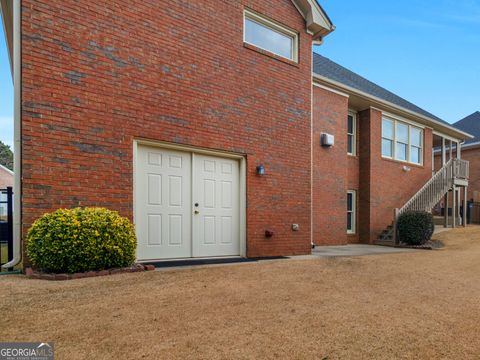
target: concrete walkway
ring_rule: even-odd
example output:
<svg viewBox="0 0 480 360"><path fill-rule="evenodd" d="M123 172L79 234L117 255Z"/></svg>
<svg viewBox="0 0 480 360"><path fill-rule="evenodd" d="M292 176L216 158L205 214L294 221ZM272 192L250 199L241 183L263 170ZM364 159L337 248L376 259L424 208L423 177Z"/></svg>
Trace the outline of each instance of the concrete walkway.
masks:
<svg viewBox="0 0 480 360"><path fill-rule="evenodd" d="M334 257L357 256L373 255L382 254L400 253L407 252L412 252L421 251L414 249L398 248L383 246L372 245L358 244L348 244L350 245L334 246L319 246L315 247L312 251L312 256L325 257Z"/></svg>

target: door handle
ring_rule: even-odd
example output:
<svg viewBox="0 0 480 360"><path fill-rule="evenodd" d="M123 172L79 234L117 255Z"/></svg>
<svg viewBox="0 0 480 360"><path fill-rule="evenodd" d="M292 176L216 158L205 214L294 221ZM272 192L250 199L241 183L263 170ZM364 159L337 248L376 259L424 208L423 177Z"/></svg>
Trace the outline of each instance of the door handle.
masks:
<svg viewBox="0 0 480 360"><path fill-rule="evenodd" d="M194 214L199 214L199 212L200 211L196 210L195 209Z"/></svg>

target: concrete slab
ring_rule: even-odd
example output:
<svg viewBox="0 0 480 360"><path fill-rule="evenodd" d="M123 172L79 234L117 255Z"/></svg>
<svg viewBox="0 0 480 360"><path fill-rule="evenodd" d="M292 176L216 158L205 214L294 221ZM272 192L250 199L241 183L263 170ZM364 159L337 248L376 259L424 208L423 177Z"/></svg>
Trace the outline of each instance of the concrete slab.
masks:
<svg viewBox="0 0 480 360"><path fill-rule="evenodd" d="M374 245L356 244L348 244L350 245L334 246L319 246L315 247L312 251L312 256L323 257L335 257L358 256L374 255L383 254L399 253L410 252L415 252L420 251L415 249L397 248L391 247Z"/></svg>
<svg viewBox="0 0 480 360"><path fill-rule="evenodd" d="M434 235L447 231L452 230L452 228L450 227L446 228L442 225L435 225Z"/></svg>

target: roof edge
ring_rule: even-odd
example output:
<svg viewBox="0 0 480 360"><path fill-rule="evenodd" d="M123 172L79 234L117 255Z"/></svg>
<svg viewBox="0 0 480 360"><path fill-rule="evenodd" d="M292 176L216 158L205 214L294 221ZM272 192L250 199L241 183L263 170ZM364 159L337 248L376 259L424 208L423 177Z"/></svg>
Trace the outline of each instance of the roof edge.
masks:
<svg viewBox="0 0 480 360"><path fill-rule="evenodd" d="M291 0L299 12L301 13L305 20L307 29L313 36L314 40L320 40L335 30L335 27L331 21L329 17L322 7L318 4L316 0Z"/></svg>
<svg viewBox="0 0 480 360"><path fill-rule="evenodd" d="M14 176L14 172L7 168L7 167L0 164L0 169L4 170L11 175Z"/></svg>
<svg viewBox="0 0 480 360"><path fill-rule="evenodd" d="M444 124L434 119L405 108L385 100L349 86L339 82L315 73L312 73L314 83L316 81L324 84L332 86L341 90L347 93L356 95L371 101L377 102L379 104L416 117L434 125L438 129L445 129L452 133L459 135L459 139L464 140L468 139L472 139L475 137L470 134L460 130L451 125Z"/></svg>

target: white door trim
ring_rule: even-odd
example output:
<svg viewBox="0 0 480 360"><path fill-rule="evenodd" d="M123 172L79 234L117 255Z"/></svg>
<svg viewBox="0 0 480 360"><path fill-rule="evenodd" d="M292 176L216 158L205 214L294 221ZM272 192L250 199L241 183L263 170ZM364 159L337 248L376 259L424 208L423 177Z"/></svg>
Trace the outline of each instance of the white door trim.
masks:
<svg viewBox="0 0 480 360"><path fill-rule="evenodd" d="M143 139L133 139L133 165L132 170L133 198L133 222L135 226L137 224L136 217L136 189L137 191L136 177L138 158L138 146L143 145L174 150L185 151L198 154L202 154L220 157L235 159L239 161L240 178L239 183L240 200L239 219L240 228L239 232L240 242L240 257L246 257L247 253L246 228L246 211L247 197L246 186L247 182L246 179L247 173L246 156L242 154L196 147L188 145L182 145L159 141L155 141Z"/></svg>

